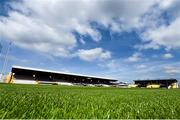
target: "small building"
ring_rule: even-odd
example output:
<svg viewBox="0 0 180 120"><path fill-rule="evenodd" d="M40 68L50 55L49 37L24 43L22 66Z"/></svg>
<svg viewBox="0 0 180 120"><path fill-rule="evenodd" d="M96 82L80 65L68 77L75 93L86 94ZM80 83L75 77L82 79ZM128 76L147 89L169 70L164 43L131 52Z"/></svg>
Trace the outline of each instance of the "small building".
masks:
<svg viewBox="0 0 180 120"><path fill-rule="evenodd" d="M153 79L155 80L151 79L153 80L134 80L135 85L138 87L154 88L164 88L162 87L167 88L178 88L178 81L175 79Z"/></svg>
<svg viewBox="0 0 180 120"><path fill-rule="evenodd" d="M86 86L91 85L97 85L102 86L113 85L117 80L109 78L93 76L87 75L77 74L65 72L61 72L48 70L32 68L19 66L13 66L11 72L12 73L8 76L7 77L7 83L27 84L53 84L70 85L82 85Z"/></svg>

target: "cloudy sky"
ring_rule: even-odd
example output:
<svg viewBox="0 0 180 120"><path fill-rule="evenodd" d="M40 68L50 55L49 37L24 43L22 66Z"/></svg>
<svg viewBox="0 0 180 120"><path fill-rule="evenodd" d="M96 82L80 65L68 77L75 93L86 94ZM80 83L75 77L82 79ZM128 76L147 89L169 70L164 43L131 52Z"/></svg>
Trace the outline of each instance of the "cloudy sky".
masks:
<svg viewBox="0 0 180 120"><path fill-rule="evenodd" d="M12 65L17 65L31 67L61 71L66 71L76 73L92 75L115 78L121 81L131 82L135 79L168 78L180 78L180 0L0 0L0 41L3 47L0 56L0 68L1 72L4 59L9 43L12 43L10 49L8 59L8 68L4 71L9 72Z"/></svg>

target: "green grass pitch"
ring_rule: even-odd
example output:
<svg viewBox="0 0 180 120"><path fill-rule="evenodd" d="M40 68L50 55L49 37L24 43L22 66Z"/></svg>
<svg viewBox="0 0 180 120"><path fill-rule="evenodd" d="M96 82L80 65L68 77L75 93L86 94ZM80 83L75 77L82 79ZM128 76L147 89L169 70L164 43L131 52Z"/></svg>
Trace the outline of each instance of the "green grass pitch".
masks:
<svg viewBox="0 0 180 120"><path fill-rule="evenodd" d="M0 118L7 119L13 118L24 119L28 118L29 119L66 119L74 118L79 119L89 119L87 118L96 119L136 119L143 118L172 119L180 119L180 89L173 89L169 90L165 89L127 89L113 88L81 87L77 87L49 85L26 85L4 84L0 84Z"/></svg>

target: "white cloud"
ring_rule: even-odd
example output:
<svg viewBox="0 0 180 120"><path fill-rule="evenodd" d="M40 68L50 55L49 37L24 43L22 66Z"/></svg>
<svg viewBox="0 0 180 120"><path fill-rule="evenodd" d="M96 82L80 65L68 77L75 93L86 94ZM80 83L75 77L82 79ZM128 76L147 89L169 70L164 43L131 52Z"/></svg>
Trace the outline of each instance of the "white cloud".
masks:
<svg viewBox="0 0 180 120"><path fill-rule="evenodd" d="M147 67L146 65L142 64L135 66L139 69L143 69Z"/></svg>
<svg viewBox="0 0 180 120"><path fill-rule="evenodd" d="M157 6L148 12L150 13L148 14L147 14L141 19L140 28L141 30L142 28L142 32L140 35L143 40L144 44L134 46L137 48L142 50L145 49L156 49L156 50L163 46L166 50L175 49L179 49L180 47L180 32L178 26L180 26L180 1L178 0L159 0ZM162 14L165 13L166 15L166 16Z"/></svg>
<svg viewBox="0 0 180 120"><path fill-rule="evenodd" d="M73 33L74 31L82 35L88 35L96 42L100 41L102 37L100 33L96 28L91 25L91 22L95 22L101 25L114 31L119 32L125 30L127 31L133 28L143 29L146 28L141 35L145 42L147 41L150 43L137 46L137 48L142 49L150 49L148 48L159 49L161 45L167 47L168 49L173 48L180 48L180 33L178 30L178 26L180 26L180 13L179 0L150 0L146 1L142 0L75 0L77 1L71 0L22 0L22 2L11 2L10 4L16 11L9 11L9 17L0 17L0 31L2 34L3 38L14 41L14 44L25 48L49 54L54 56L67 57L72 55L75 49L73 48L78 47L77 41ZM169 26L165 24L164 18L160 17L162 12L166 10L173 15L172 21ZM84 44L84 40L80 40L81 43ZM151 7L156 4L157 4L157 7ZM132 58L133 62L136 59ZM138 2L138 8L136 5Z"/></svg>
<svg viewBox="0 0 180 120"><path fill-rule="evenodd" d="M173 16L171 17L177 18L175 17L179 17L180 13L180 1L178 0L160 0L159 2L159 6L161 10L165 10L171 14Z"/></svg>
<svg viewBox="0 0 180 120"><path fill-rule="evenodd" d="M104 72L102 74L107 76L116 78L123 81L125 80L128 81L132 81L136 79L158 79L173 78L180 78L180 74L177 72L180 70L173 70L174 68L179 69L180 63L180 62L176 62L158 61L154 61L152 60L151 62L147 61L135 62L131 62L127 64L127 62L122 59L114 59L112 60L108 60L103 63L102 63L98 66L105 68L106 71L102 71ZM168 68L168 66L172 66L169 69ZM174 74L171 73L174 71ZM166 70L167 68L168 70Z"/></svg>
<svg viewBox="0 0 180 120"><path fill-rule="evenodd" d="M159 5L161 7L159 8L165 9L170 8L168 7L172 6L173 2L177 1L175 0L162 0Z"/></svg>
<svg viewBox="0 0 180 120"><path fill-rule="evenodd" d="M150 49L158 50L160 47L159 45L153 43L149 43L149 44L142 45L142 44L135 45L134 48L141 50Z"/></svg>
<svg viewBox="0 0 180 120"><path fill-rule="evenodd" d="M170 53L167 53L163 55L163 58L168 59L175 57Z"/></svg>
<svg viewBox="0 0 180 120"><path fill-rule="evenodd" d="M122 60L111 59L109 60L107 62L107 60L97 65L104 68L110 70L114 71L115 69L116 71L123 68L120 67L123 65L119 64L123 62Z"/></svg>
<svg viewBox="0 0 180 120"><path fill-rule="evenodd" d="M169 74L180 74L180 68L171 66L166 66L168 67L164 67L165 72Z"/></svg>
<svg viewBox="0 0 180 120"><path fill-rule="evenodd" d="M85 40L81 38L79 39L81 40L79 40L81 44L84 44L82 45L86 44Z"/></svg>
<svg viewBox="0 0 180 120"><path fill-rule="evenodd" d="M52 0L23 0L19 2L11 2L10 4L16 11L9 11L9 17L0 17L0 31L3 35L3 38L14 41L14 44L18 46L23 47L28 49L45 53L55 56L68 57L76 46L78 46L75 36L71 33L75 31L82 35L88 35L96 42L101 41L101 35L98 30L92 27L90 23L95 22L114 31L129 30L134 27L138 24L139 17L145 13L154 3L155 5L155 0L146 1L142 0L87 0ZM138 2L138 8L136 5Z"/></svg>
<svg viewBox="0 0 180 120"><path fill-rule="evenodd" d="M17 62L26 63L30 62L26 59L18 58L15 56L10 55L8 56L7 57L7 62L10 61ZM1 56L0 54L0 60L4 61L6 56L2 54Z"/></svg>
<svg viewBox="0 0 180 120"><path fill-rule="evenodd" d="M46 53L51 54L52 54L55 56L67 56L68 54L68 50L72 49L76 44L76 40L74 36L72 34L54 27L50 26L50 25L39 22L32 18L31 20L29 17L23 15L16 12L13 12L9 15L11 16L7 19L6 17L1 23L0 21L0 32L2 33L2 37L7 39L13 41L15 45L29 49Z"/></svg>
<svg viewBox="0 0 180 120"><path fill-rule="evenodd" d="M111 52L107 51L105 51L101 48L93 48L95 49L83 50L85 49L78 50L77 56L78 54L79 58L85 61L101 60L103 60L110 59L111 57Z"/></svg>
<svg viewBox="0 0 180 120"><path fill-rule="evenodd" d="M170 48L180 48L180 31L178 30L180 25L180 18L179 18L174 21L168 26L164 25L158 28L151 30L148 31L144 33L145 38L149 41L150 41L150 44L153 44L159 46L164 46Z"/></svg>
<svg viewBox="0 0 180 120"><path fill-rule="evenodd" d="M141 54L139 53L135 53L127 59L127 61L132 62L139 62L137 61L141 60Z"/></svg>

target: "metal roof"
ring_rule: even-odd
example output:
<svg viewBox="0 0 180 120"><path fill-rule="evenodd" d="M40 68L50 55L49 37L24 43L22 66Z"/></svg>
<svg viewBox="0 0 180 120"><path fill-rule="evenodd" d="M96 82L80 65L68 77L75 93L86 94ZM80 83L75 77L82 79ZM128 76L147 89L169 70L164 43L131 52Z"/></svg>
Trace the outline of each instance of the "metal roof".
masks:
<svg viewBox="0 0 180 120"><path fill-rule="evenodd" d="M44 72L53 73L60 74L71 75L85 77L93 78L104 79L112 81L119 81L113 78L101 77L97 76L93 76L89 75L79 74L67 72L56 71L44 69L40 69L36 68L26 67L13 65L12 68L13 70L13 68L18 69L30 70L35 71Z"/></svg>
<svg viewBox="0 0 180 120"><path fill-rule="evenodd" d="M171 78L167 79L152 79L140 80L133 80L136 81L177 81L177 79Z"/></svg>

